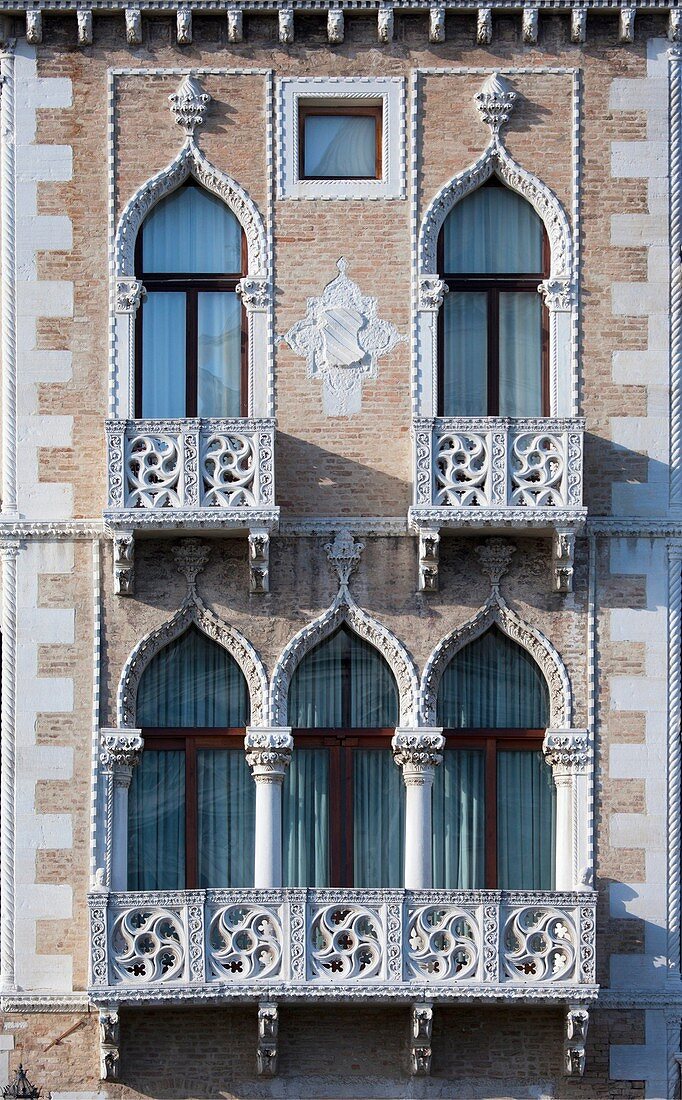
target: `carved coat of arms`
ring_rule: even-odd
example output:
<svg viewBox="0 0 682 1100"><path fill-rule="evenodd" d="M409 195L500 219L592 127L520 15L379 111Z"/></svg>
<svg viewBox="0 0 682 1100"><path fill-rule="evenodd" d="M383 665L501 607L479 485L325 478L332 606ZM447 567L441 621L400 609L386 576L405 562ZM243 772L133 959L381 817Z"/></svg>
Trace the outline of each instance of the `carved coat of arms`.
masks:
<svg viewBox="0 0 682 1100"><path fill-rule="evenodd" d="M308 376L321 378L324 413L330 416L348 416L360 411L363 378L376 379L378 359L392 350L397 343L408 338L399 334L394 325L377 317L377 302L375 298L363 295L358 286L346 275L347 263L342 257L338 262L339 275L325 287L321 296L307 299L306 317L294 324L282 338L297 353L306 358Z"/></svg>

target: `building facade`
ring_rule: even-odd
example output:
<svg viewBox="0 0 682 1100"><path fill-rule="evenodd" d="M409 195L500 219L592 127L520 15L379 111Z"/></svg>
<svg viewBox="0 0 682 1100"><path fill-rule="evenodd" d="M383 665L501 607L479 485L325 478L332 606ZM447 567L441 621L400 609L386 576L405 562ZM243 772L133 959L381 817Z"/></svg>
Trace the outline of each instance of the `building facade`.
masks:
<svg viewBox="0 0 682 1100"><path fill-rule="evenodd" d="M680 650L682 608L682 8L656 3L507 4L270 0L141 3L1 0L0 250L2 295L2 837L0 1078L12 1082L19 1064L55 1100L131 1097L677 1097L680 1092Z"/></svg>

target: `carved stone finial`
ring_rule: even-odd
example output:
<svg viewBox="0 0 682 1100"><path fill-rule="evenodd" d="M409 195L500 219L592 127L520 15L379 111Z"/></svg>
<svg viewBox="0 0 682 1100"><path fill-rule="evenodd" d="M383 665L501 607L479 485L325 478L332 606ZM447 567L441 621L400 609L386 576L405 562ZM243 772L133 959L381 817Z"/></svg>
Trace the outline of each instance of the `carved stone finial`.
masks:
<svg viewBox="0 0 682 1100"><path fill-rule="evenodd" d="M191 73L184 77L176 92L168 97L177 124L181 126L187 135L192 137L196 127L203 124L211 97L208 93L204 92L198 80Z"/></svg>
<svg viewBox="0 0 682 1100"><path fill-rule="evenodd" d="M490 127L494 139L498 138L501 128L507 123L512 112L518 95L511 87L506 79L495 71L487 78L480 91L474 96L476 105L484 122Z"/></svg>
<svg viewBox="0 0 682 1100"><path fill-rule="evenodd" d="M516 547L506 539L498 538L490 538L475 549L480 562L482 572L489 578L493 589L498 589L501 581L508 569L513 555L516 551Z"/></svg>
<svg viewBox="0 0 682 1100"><path fill-rule="evenodd" d="M338 577L340 589L347 589L351 575L358 565L364 546L362 542L356 542L349 530L344 529L336 533L334 541L326 544L325 548L328 558Z"/></svg>
<svg viewBox="0 0 682 1100"><path fill-rule="evenodd" d="M190 538L183 540L172 549L178 571L185 576L187 583L187 591L186 602L196 597L196 579L199 573L204 569L210 554L210 549L199 539Z"/></svg>

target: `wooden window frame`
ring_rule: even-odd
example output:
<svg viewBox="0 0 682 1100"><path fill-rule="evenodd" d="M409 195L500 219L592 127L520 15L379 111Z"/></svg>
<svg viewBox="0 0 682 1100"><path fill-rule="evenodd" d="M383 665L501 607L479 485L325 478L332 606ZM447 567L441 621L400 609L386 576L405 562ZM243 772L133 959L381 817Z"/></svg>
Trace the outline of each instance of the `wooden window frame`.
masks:
<svg viewBox="0 0 682 1100"><path fill-rule="evenodd" d="M344 102L334 105L316 105L312 103L299 102L298 115L298 138L299 158L298 167L299 179L321 182L339 180L360 181L383 180L383 104L366 105ZM375 174L371 176L364 176L345 175L341 176L309 175L305 173L305 122L307 118L320 116L375 117Z"/></svg>
<svg viewBox="0 0 682 1100"><path fill-rule="evenodd" d="M497 766L499 752L505 750L519 750L531 752L542 751L545 729L503 728L443 728L446 750L479 749L485 752L484 773L484 889L497 889L498 875Z"/></svg>
<svg viewBox="0 0 682 1100"><path fill-rule="evenodd" d="M145 272L143 268L143 223L138 233L135 248L135 275L143 284L147 293L180 292L185 294L186 306L185 339L185 418L198 417L198 294L202 292L235 292L248 267L247 237L241 227L241 271L229 273L169 273ZM143 380L143 343L144 301L137 310L135 325L135 418L142 418ZM240 417L249 416L248 369L248 320L246 310L242 302L241 311L240 382ZM191 180L187 180L181 186L200 186Z"/></svg>
<svg viewBox="0 0 682 1100"><path fill-rule="evenodd" d="M395 730L391 728L317 728L296 728L292 730L295 754L297 748L305 749L324 748L329 751L329 888L344 888L353 886L354 839L353 786L354 771L353 766L354 754L365 749L384 749L391 752L391 741Z"/></svg>
<svg viewBox="0 0 682 1100"><path fill-rule="evenodd" d="M189 729L180 727L148 727L141 730L146 751L182 751L185 755L185 880L184 889L198 889L198 801L196 755L199 749L225 749L244 752L245 727L201 727Z"/></svg>
<svg viewBox="0 0 682 1100"><path fill-rule="evenodd" d="M499 294L505 292L539 293L538 284L549 277L551 258L549 240L546 229L543 224L542 271L535 273L494 274L480 273L446 273L445 268L444 243L445 221L439 235L437 251L438 270L449 292L476 292L487 293L487 412L482 415L499 416L500 397L499 388ZM550 416L549 337L549 310L541 299L541 416ZM438 325L438 416L444 416L445 382L445 305L439 310ZM505 185L496 177L492 177L482 186L487 187ZM447 415L463 415L456 413Z"/></svg>

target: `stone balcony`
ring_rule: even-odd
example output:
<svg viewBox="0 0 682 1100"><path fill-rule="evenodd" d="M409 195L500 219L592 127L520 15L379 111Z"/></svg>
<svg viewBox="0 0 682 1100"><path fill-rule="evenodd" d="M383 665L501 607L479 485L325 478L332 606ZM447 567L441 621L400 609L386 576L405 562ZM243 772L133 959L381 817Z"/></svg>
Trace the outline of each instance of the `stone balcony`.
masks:
<svg viewBox="0 0 682 1100"><path fill-rule="evenodd" d="M204 891L137 893L93 892L89 897L91 938L90 997L98 1007L145 1003L197 1003L245 1000L318 999L416 1001L512 1001L572 1004L595 1000L595 892L424 891L337 889L215 889Z"/></svg>
<svg viewBox="0 0 682 1100"><path fill-rule="evenodd" d="M409 512L410 525L420 534L420 588L425 591L437 587L439 536L442 529L472 532L552 533L554 539L553 586L556 591L571 591L575 534L583 527L587 511L583 506L583 418L539 418L519 419L484 417L479 418L416 418L413 422L414 456L414 503Z"/></svg>
<svg viewBox="0 0 682 1100"><path fill-rule="evenodd" d="M103 516L115 542L115 589L121 594L132 594L132 554L135 534L187 533L228 534L239 530L250 534L251 590L268 591L268 542L270 533L278 528L279 510L275 505L274 458L275 423L273 419L237 418L233 419L109 420L105 422L107 442L107 505Z"/></svg>

